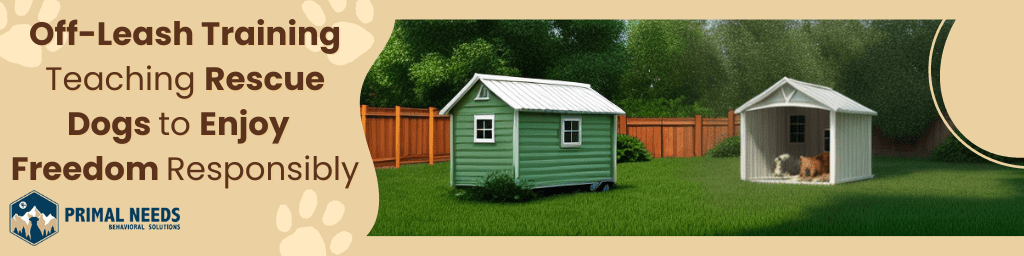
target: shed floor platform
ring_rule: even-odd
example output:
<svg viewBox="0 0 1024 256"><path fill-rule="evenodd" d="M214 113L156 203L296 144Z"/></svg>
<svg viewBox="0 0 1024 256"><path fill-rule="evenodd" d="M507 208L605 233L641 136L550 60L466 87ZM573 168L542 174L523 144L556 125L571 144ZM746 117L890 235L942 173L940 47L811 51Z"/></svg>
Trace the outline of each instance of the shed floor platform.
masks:
<svg viewBox="0 0 1024 256"><path fill-rule="evenodd" d="M758 177L754 178L751 178L747 181L759 183L780 184L792 184L815 185L833 185L828 182L801 181L794 180L790 177Z"/></svg>

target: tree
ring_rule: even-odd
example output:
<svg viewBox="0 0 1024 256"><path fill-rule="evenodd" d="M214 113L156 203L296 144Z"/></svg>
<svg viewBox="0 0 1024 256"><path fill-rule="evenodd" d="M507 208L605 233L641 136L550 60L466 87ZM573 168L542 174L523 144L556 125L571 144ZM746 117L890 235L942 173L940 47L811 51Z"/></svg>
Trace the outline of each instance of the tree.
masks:
<svg viewBox="0 0 1024 256"><path fill-rule="evenodd" d="M711 103L717 108L725 107L736 108L783 77L787 77L818 84L827 84L824 68L825 64L807 35L799 28L811 21L775 20L738 20L719 22L713 34L717 42L721 45L725 55L725 65L728 81L723 88L714 90Z"/></svg>
<svg viewBox="0 0 1024 256"><path fill-rule="evenodd" d="M882 37L880 41L867 47L864 54L842 67L842 75L835 89L879 113L874 119L874 125L886 136L898 140L913 141L925 131L930 123L938 117L933 105L929 87L927 70L931 44L940 21L924 20L877 20L870 23L871 27L879 32Z"/></svg>
<svg viewBox="0 0 1024 256"><path fill-rule="evenodd" d="M556 36L559 54L554 56L550 66L546 68L543 78L578 82L590 84L596 91L609 98L621 97L620 86L622 75L625 70L626 47L623 38L625 31L625 22L618 20L561 20L553 22L553 29L557 31Z"/></svg>
<svg viewBox="0 0 1024 256"><path fill-rule="evenodd" d="M624 24L620 21L556 21L534 20L481 20L477 21L459 20L397 20L392 36L365 79L361 96L361 103L376 106L439 107L445 105L475 73L482 73L565 80L592 84L593 88L603 93L615 94L621 75L625 50L622 39Z"/></svg>
<svg viewBox="0 0 1024 256"><path fill-rule="evenodd" d="M483 73L516 76L520 75L520 70L510 66L508 61L501 57L493 45L481 39L477 39L476 41L459 45L453 52L451 57L445 57L439 53L430 53L423 57L421 61L412 65L409 70L409 75L415 85L414 90L417 101L425 103L429 106L444 106L465 84L475 73Z"/></svg>
<svg viewBox="0 0 1024 256"><path fill-rule="evenodd" d="M723 67L723 57L720 48L708 37L707 21L665 20L630 21L628 29L629 35L627 40L628 52L620 96L614 98L630 115L639 116L665 115L670 116L684 116L696 114L696 102L706 96L710 90L722 86L725 81L725 71ZM724 107L719 115L725 115Z"/></svg>

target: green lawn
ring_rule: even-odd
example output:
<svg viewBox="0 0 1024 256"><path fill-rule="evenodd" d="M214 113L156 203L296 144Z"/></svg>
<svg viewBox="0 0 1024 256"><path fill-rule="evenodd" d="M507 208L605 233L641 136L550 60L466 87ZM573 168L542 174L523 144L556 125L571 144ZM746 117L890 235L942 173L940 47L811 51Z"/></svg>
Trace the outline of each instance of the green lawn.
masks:
<svg viewBox="0 0 1024 256"><path fill-rule="evenodd" d="M874 157L874 179L832 186L823 186L751 183L739 180L739 158L662 158L649 162L619 164L619 187L607 192L558 194L527 203L491 203L458 201L448 195L448 163L411 165L396 169L377 169L381 205L372 235L708 235L1024 235L1024 172L991 164L949 164L915 159Z"/></svg>

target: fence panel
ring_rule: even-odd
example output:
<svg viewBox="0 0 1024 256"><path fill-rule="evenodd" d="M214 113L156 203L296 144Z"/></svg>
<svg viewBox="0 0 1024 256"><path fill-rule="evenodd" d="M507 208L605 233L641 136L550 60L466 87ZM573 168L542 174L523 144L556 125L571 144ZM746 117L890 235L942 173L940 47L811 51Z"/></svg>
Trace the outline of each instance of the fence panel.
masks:
<svg viewBox="0 0 1024 256"><path fill-rule="evenodd" d="M438 116L436 108L370 107L363 105L360 110L367 144L375 167L399 167L403 164L416 163L430 163L450 160L450 145L451 128L449 116ZM682 118L641 118L619 117L619 132L636 137L642 141L654 157L688 157L703 156L706 151L724 139L739 133L739 121L730 110L728 118L704 118L699 116Z"/></svg>
<svg viewBox="0 0 1024 256"><path fill-rule="evenodd" d="M726 118L705 118L700 116L681 118L639 118L619 117L620 132L637 138L642 141L655 158L668 157L691 157L702 156L710 149L725 139L739 134L739 120L731 110Z"/></svg>
<svg viewBox="0 0 1024 256"><path fill-rule="evenodd" d="M364 133L370 153L376 167L399 167L403 164L414 163L432 163L438 161L447 161L449 157L449 116L438 116L436 108L405 108L399 107L391 108L362 106L361 113L364 126Z"/></svg>
<svg viewBox="0 0 1024 256"><path fill-rule="evenodd" d="M451 129L449 116L438 116L436 108L404 108L370 107L363 105L360 110L367 144L376 167L397 167L407 163L430 163L450 160L450 143ZM654 157L693 157L702 156L710 149L725 139L740 134L740 119L730 110L728 116L721 118L705 118L700 116L680 118L641 118L618 116L618 133L631 135L641 140ZM949 134L939 119L935 121L925 135L915 143L902 144L893 142L884 137L876 128L873 134L873 150L875 154L908 156L926 156L934 146L942 142ZM401 121L396 125L396 119Z"/></svg>

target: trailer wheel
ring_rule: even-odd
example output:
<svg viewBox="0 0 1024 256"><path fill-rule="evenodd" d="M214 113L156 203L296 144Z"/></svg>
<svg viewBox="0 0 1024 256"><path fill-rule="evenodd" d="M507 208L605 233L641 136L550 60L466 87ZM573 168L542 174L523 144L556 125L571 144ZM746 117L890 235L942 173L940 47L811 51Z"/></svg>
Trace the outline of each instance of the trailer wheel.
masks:
<svg viewBox="0 0 1024 256"><path fill-rule="evenodd" d="M602 187L603 183L598 182L596 183L592 183L589 188L591 192L596 192L603 188Z"/></svg>
<svg viewBox="0 0 1024 256"><path fill-rule="evenodd" d="M612 186L612 183L603 183L600 189L601 192L605 192L610 190Z"/></svg>

